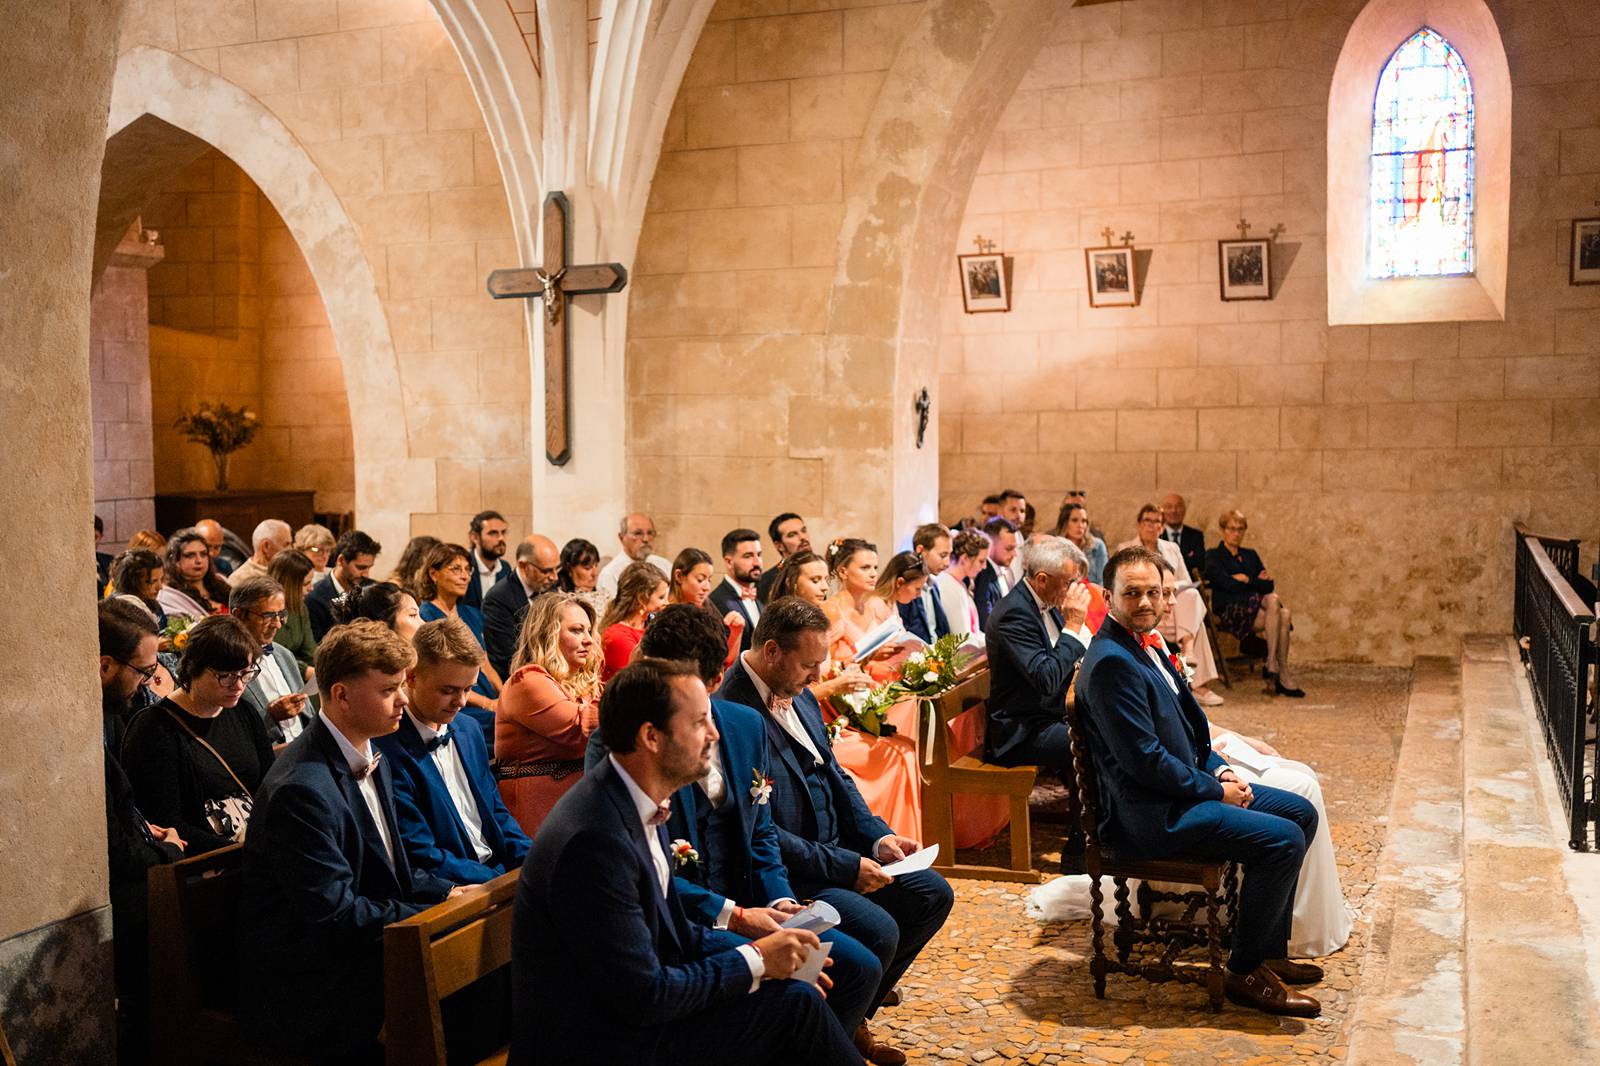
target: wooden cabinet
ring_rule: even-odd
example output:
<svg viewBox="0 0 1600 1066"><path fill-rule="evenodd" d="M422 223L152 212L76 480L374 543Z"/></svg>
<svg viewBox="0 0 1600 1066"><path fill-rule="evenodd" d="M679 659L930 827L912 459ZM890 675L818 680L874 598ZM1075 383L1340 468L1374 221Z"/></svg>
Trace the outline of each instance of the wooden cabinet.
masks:
<svg viewBox="0 0 1600 1066"><path fill-rule="evenodd" d="M158 530L169 536L178 529L193 525L202 518L213 518L248 544L255 526L266 518L283 519L293 530L313 521L315 492L284 490L236 490L224 492L160 495L155 496L155 514Z"/></svg>

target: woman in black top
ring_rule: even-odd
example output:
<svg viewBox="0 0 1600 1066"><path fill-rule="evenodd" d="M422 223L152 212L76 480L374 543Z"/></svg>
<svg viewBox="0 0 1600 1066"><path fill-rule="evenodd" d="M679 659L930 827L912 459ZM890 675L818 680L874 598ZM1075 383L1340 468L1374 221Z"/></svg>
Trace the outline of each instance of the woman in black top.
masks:
<svg viewBox="0 0 1600 1066"><path fill-rule="evenodd" d="M1290 682L1288 670L1291 624L1291 611L1275 591L1275 583L1256 552L1241 545L1248 526L1245 516L1235 508L1224 513L1219 520L1223 538L1218 546L1207 551L1205 558L1205 575L1212 592L1212 606L1219 625L1242 640L1251 635L1264 635L1268 650L1263 672L1266 678L1274 683L1277 694L1295 698L1304 697L1304 692Z"/></svg>
<svg viewBox="0 0 1600 1066"><path fill-rule="evenodd" d="M140 712L129 727L122 748L122 760L141 810L155 824L174 827L188 844L187 854L194 857L241 840L254 793L274 758L261 718L239 701L256 674L260 645L238 620L224 615L201 619L187 630L187 641L178 664L178 691Z"/></svg>

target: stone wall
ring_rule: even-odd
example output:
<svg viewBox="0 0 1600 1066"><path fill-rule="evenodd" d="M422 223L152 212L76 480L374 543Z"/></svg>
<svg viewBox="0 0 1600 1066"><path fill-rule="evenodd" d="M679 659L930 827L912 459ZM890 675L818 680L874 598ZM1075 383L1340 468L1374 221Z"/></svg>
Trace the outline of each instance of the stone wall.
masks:
<svg viewBox="0 0 1600 1066"><path fill-rule="evenodd" d="M93 427L95 510L104 523L105 537L100 550L115 554L137 530L154 528L154 474L151 429L151 388L147 293L148 271L163 255L162 245L143 240L137 224L121 242L94 289L91 304L89 354Z"/></svg>
<svg viewBox="0 0 1600 1066"><path fill-rule="evenodd" d="M1600 27L1534 0L1493 0L1514 84L1510 274L1505 322L1328 328L1325 265L1327 87L1357 0L1311 5L1140 0L1071 10L1043 48L990 141L954 254L983 233L1015 258L1015 300L1010 314L963 315L951 261L939 395L942 515L971 514L983 494L1014 485L1035 501L1047 526L1065 488L1087 489L1094 519L1114 541L1131 536L1136 507L1174 489L1189 496L1193 519L1215 544L1219 511L1237 505L1251 517L1251 535L1297 612L1297 647L1307 658L1408 662L1413 654L1451 652L1460 633L1508 628L1512 521L1593 541L1600 529L1600 435L1594 413L1600 392L1600 289L1567 286L1569 219L1591 215L1600 160L1600 86L1594 61ZM1088 308L1083 251L1107 228L1133 232L1149 263L1137 309ZM1275 298L1268 302L1221 302L1215 241L1233 236L1242 216L1258 235L1284 224L1274 255Z"/></svg>

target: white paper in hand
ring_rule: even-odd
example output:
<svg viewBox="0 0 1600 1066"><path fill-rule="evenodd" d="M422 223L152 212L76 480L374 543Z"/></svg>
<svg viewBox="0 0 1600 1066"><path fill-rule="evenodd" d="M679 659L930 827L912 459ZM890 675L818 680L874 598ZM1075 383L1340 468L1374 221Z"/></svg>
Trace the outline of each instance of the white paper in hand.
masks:
<svg viewBox="0 0 1600 1066"><path fill-rule="evenodd" d="M298 690L298 694L313 696L317 695L319 690L317 682L314 675L306 680Z"/></svg>
<svg viewBox="0 0 1600 1066"><path fill-rule="evenodd" d="M812 902L803 910L791 916L782 923L782 928L793 928L805 930L819 935L841 924L841 917L835 908L825 901L818 900Z"/></svg>
<svg viewBox="0 0 1600 1066"><path fill-rule="evenodd" d="M815 986L831 950L832 942L823 942L818 949L813 949L805 961L792 975L791 979L804 982Z"/></svg>
<svg viewBox="0 0 1600 1066"><path fill-rule="evenodd" d="M939 847L936 843L927 847L922 848L903 859L882 867L882 872L894 877L930 868L937 859Z"/></svg>

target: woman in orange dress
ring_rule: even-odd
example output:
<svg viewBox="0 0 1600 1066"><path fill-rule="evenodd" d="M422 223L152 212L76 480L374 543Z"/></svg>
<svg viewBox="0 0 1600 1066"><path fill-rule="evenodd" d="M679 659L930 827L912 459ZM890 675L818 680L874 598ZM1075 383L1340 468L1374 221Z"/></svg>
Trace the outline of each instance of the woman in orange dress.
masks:
<svg viewBox="0 0 1600 1066"><path fill-rule="evenodd" d="M647 619L668 602L668 580L652 563L635 561L619 574L617 595L608 606L600 622L600 646L603 662L601 679L606 680L626 666L642 637Z"/></svg>
<svg viewBox="0 0 1600 1066"><path fill-rule="evenodd" d="M838 585L839 592L821 605L830 622L829 643L831 658L838 663L853 660L858 643L874 624L868 612L867 602L878 582L878 561L875 545L859 538L840 538L829 545L825 562L826 567Z"/></svg>
<svg viewBox="0 0 1600 1066"><path fill-rule="evenodd" d="M713 561L707 552L694 547L683 548L673 562L668 594L669 603L683 603L715 611L715 605L710 605L710 596L713 586ZM737 611L727 611L721 619L729 631L727 656L724 663L724 669L730 667L741 646L745 624L745 617Z"/></svg>
<svg viewBox="0 0 1600 1066"><path fill-rule="evenodd" d="M533 601L524 620L512 665L513 670L502 691L495 723L496 770L502 799L525 832L533 836L555 803L581 778L588 735L598 726L598 705L602 689L599 648L594 637L594 611L585 601L570 593L548 593Z"/></svg>

